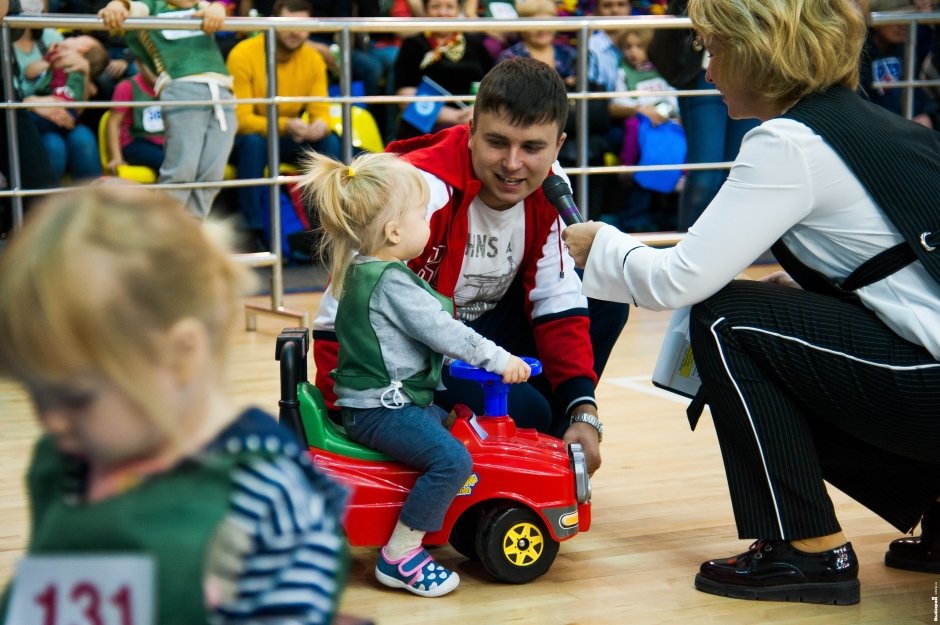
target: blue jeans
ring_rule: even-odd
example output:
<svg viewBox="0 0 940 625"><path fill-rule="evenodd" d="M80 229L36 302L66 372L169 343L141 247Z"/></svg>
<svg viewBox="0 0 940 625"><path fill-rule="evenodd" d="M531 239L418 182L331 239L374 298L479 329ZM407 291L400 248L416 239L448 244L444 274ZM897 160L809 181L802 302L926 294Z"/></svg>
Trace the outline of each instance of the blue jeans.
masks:
<svg viewBox="0 0 940 625"><path fill-rule="evenodd" d="M122 148L122 154L126 162L131 165L137 165L149 167L155 171L159 171L164 159L164 151L163 146L143 138L133 138L132 142Z"/></svg>
<svg viewBox="0 0 940 625"><path fill-rule="evenodd" d="M720 96L679 97L680 114L686 135L688 163L703 163L732 161L737 156L743 136L760 123L756 120L733 120L728 117L728 110ZM678 223L679 231L686 231L699 217L717 193L727 177L727 169L689 171L680 199ZM712 85L705 80L705 72L701 71L695 89L711 89Z"/></svg>
<svg viewBox="0 0 940 625"><path fill-rule="evenodd" d="M237 134L231 154L230 160L235 166L238 180L256 179L264 177L264 170L267 165L267 137L259 134ZM342 159L342 146L339 136L331 132L318 142L312 143L298 143L286 135L279 138L279 158L282 163L297 164L306 150L312 150L338 159ZM238 187L237 198L245 229L262 230L260 207L262 200L262 186Z"/></svg>
<svg viewBox="0 0 940 625"><path fill-rule="evenodd" d="M370 409L342 408L343 424L349 437L355 441L384 453L409 466L423 472L413 486L404 503L399 518L400 522L412 529L433 533L441 528L447 509L472 472L472 460L467 449L442 425L448 414L433 404L425 408L411 404L399 409L378 408Z"/></svg>
<svg viewBox="0 0 940 625"><path fill-rule="evenodd" d="M73 129L67 130L32 112L30 116L41 136L43 145L48 155L55 184L60 185L64 175L67 171L74 180L78 180L98 177L102 173L97 141L94 131L78 122Z"/></svg>

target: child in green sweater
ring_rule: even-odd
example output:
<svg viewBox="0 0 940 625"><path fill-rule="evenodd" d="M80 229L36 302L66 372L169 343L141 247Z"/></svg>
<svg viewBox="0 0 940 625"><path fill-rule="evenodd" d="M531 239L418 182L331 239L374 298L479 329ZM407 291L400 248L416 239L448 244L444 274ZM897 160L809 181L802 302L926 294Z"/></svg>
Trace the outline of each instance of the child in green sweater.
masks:
<svg viewBox="0 0 940 625"><path fill-rule="evenodd" d="M167 19L203 18L202 31L169 29L132 31L127 38L128 46L157 76L155 91L164 105L163 116L165 127L165 157L160 172L158 183L218 182L222 180L237 128L232 90L232 80L215 39L211 35L223 27L226 14L225 6L220 2L201 2L194 0L113 0L97 14L109 28L118 29L128 17L153 17ZM204 219L210 212L218 187L168 190L198 217ZM215 104L206 107L172 106L173 101L212 100Z"/></svg>

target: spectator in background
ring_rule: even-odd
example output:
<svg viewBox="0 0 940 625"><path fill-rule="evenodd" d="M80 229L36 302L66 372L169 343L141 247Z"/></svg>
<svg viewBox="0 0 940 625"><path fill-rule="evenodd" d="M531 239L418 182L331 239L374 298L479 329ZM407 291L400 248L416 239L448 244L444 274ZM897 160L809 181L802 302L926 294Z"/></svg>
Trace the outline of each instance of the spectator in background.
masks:
<svg viewBox="0 0 940 625"><path fill-rule="evenodd" d="M424 0L393 0L395 5L406 5L410 16L419 17L427 17L428 15ZM465 0L463 7L463 14L468 17L478 17L479 11L484 9L489 4L489 0ZM511 5L513 0L508 0Z"/></svg>
<svg viewBox="0 0 940 625"><path fill-rule="evenodd" d="M871 25L862 58L860 82L871 101L899 115L905 115L903 103L907 89L873 87L872 82L891 82L903 80L904 57L908 31L908 24ZM915 88L911 92L913 99L913 120L929 128L934 128L934 117L937 111L937 105L923 88ZM922 0L916 4L907 0L876 0L871 7L878 11L932 11L934 0ZM914 61L916 68L922 65L933 43L933 30L929 25L923 24L917 27L917 48Z"/></svg>
<svg viewBox="0 0 940 625"><path fill-rule="evenodd" d="M671 95L643 95L636 97L619 97L611 100L610 108L617 111L617 117L623 117L624 139L619 155L624 166L640 163L641 153L640 137L644 134L645 144L652 146L650 141L671 142L669 147L684 147L685 140L678 122L678 99ZM672 194L681 174L677 172L646 172L635 176L625 173L620 179L630 185L626 201L619 212L609 221L625 232L643 232L674 230L676 226L675 211L670 214L655 214L653 210L654 194ZM624 57L618 76L617 91L633 91L664 92L673 90L648 59L647 49L653 36L653 30L625 30L616 38ZM641 164L658 164L667 162L651 163L647 161ZM684 161L677 159L673 163L679 164ZM646 139L644 133L648 133L651 139ZM674 125L660 128L664 124Z"/></svg>
<svg viewBox="0 0 940 625"><path fill-rule="evenodd" d="M17 108L14 112L14 127L16 134L16 146L20 167L20 187L27 189L40 189L52 187L55 183L52 177L50 163L36 128L31 119L29 111ZM13 222L13 208L10 198L2 198L0 202L0 239L4 239L12 228ZM8 149L0 149L0 190L14 187L13 173L10 166L10 154ZM6 115L0 115L0 145L8 146L11 139ZM0 0L0 20L6 16L9 9L9 0ZM23 30L11 30L14 45L25 34ZM24 204L27 208L32 199L24 198ZM13 47L14 52L18 49Z"/></svg>
<svg viewBox="0 0 940 625"><path fill-rule="evenodd" d="M36 83L41 73L48 69L48 63L43 61L43 58L53 45L63 40L64 36L56 28L47 28L43 29L26 29L14 43L13 48L14 74L13 79L14 87L22 99L35 93Z"/></svg>
<svg viewBox="0 0 940 625"><path fill-rule="evenodd" d="M32 110L32 117L51 163L54 179L58 185L67 171L74 180L91 178L101 175L101 170L96 133L77 121L81 111L73 107L72 102L87 100L94 91L94 80L107 65L107 54L102 44L93 37L84 35L66 38L55 44L39 61L35 61L25 69L26 75L36 75L33 94L23 100L30 103L59 102L63 106L51 108L39 107Z"/></svg>
<svg viewBox="0 0 940 625"><path fill-rule="evenodd" d="M416 34L403 40L395 68L396 86L396 96L414 96L423 77L430 78L452 95L465 95L472 92L474 84L479 82L492 66L493 60L483 44L483 38L480 34L446 31ZM468 123L472 116L472 107L447 104L440 111L435 130ZM462 5L461 0L424 0L424 8L429 17L455 19L461 15ZM401 119L397 135L399 139L415 137L425 133Z"/></svg>
<svg viewBox="0 0 940 625"><path fill-rule="evenodd" d="M590 91L611 92L616 91L618 75L623 58L622 52L613 38L618 36L618 30L596 30L590 37L588 43L589 54L588 63L588 87ZM603 144L600 148L599 159L588 163L592 165L604 165L603 153L618 154L623 143L624 131L622 117L614 117L615 110L608 105L605 115L590 115L592 124L603 124ZM617 176L613 175L591 175L588 180L591 191L589 195L590 201L589 214L595 218L611 209L611 205L619 190ZM629 0L597 0L595 14L600 17L625 17L630 15L631 5ZM573 164L569 158L564 158L564 163Z"/></svg>
<svg viewBox="0 0 940 625"><path fill-rule="evenodd" d="M115 104L108 119L107 138L111 160L107 165L108 171L117 175L117 168L125 164L145 166L158 172L164 160L164 127L161 110L154 89L155 77L153 73L145 64L141 64L139 72L131 78L123 80L116 86L113 97ZM119 106L121 102L153 102L153 106L141 107Z"/></svg>
<svg viewBox="0 0 940 625"><path fill-rule="evenodd" d="M389 76L397 57L397 46L376 46L368 33L357 33L354 38L354 46L350 51L352 81L362 83L362 93L367 96L379 95L392 88ZM319 18L371 18L381 16L381 11L378 0L311 0L313 16ZM321 53L335 82L339 81L340 74L339 59L339 51L334 55L330 45L338 43L335 33L314 33L311 38L311 44ZM380 106L373 105L369 107L376 120L384 120L384 105Z"/></svg>
<svg viewBox="0 0 940 625"><path fill-rule="evenodd" d="M217 182L222 180L236 130L236 123L231 89L232 81L213 35L223 27L227 9L220 2L199 3L195 0L133 0L112 0L99 14L108 28L119 29L128 17L169 16L192 10L191 17L202 18L202 31L186 31L187 36L180 37L171 30L129 31L128 41L141 63L146 63L158 78L155 89L162 102L194 100L213 100L212 106L169 106L162 110L166 130L164 162L158 178L159 183ZM206 219L218 192L218 186L191 189L174 189L169 192L186 205L197 218Z"/></svg>
<svg viewBox="0 0 940 625"><path fill-rule="evenodd" d="M534 58L556 69L567 87L571 88L576 86L577 51L572 46L556 41L556 33L552 30L527 30L520 33L521 40L503 51L498 57L498 61L519 56ZM557 16L557 8L554 0L520 0L515 7L519 18L553 18Z"/></svg>
<svg viewBox="0 0 940 625"><path fill-rule="evenodd" d="M533 58L555 68L570 91L576 88L577 50L556 37L556 32L549 30L521 31L521 41L511 46L500 55L499 61L519 56ZM603 156L606 149L606 139L610 122L607 103L603 100L591 100L587 102L588 108L588 164L592 166L603 165ZM559 153L559 162L564 166L577 166L577 128L575 112L572 106L566 121L565 132L567 138ZM519 17L552 18L557 17L557 8L554 0L519 0L515 6ZM611 177L591 176L588 183L592 185L590 196L592 208L603 203L605 189L603 185ZM592 209L592 213L599 212Z"/></svg>
<svg viewBox="0 0 940 625"><path fill-rule="evenodd" d="M730 119L726 105L721 96L691 96L679 98L679 110L687 139L687 163L709 163L733 161L739 150L744 135L759 124L753 119ZM712 85L705 79L708 60L699 44L692 49L693 35L690 31L674 31L673 46L653 46L650 50L650 59L672 86L681 90L712 90ZM707 170L691 170L688 174L679 200L678 230L685 231L699 217L717 193L727 177L727 169L711 169ZM669 14L685 16L687 0L669 0ZM682 58L684 66L675 74L667 73L666 68L676 65L675 58Z"/></svg>
<svg viewBox="0 0 940 625"><path fill-rule="evenodd" d="M308 148L340 159L341 140L330 128L328 102L295 103L288 102L277 105L277 132L279 136L279 157L281 162L296 164ZM277 95L284 97L327 97L327 67L322 58L312 46L304 45L310 32L303 30L277 30L275 36L277 83ZM238 130L231 156L239 179L262 178L267 164L268 120L266 104L237 104L236 109ZM226 62L233 78L233 91L237 99L268 97L265 49L265 35L243 40L233 48ZM238 187L238 204L248 236L258 243L263 243L260 205L263 191L259 186ZM277 0L272 7L273 17L307 19L313 14L309 0Z"/></svg>
<svg viewBox="0 0 940 625"><path fill-rule="evenodd" d="M598 85L609 91L614 91L616 87L618 74L623 57L621 50L612 38L611 31L603 30L598 30L593 32L588 43L589 52L588 73L588 81ZM629 0L598 0L595 15L599 17L624 17L630 15L631 7Z"/></svg>

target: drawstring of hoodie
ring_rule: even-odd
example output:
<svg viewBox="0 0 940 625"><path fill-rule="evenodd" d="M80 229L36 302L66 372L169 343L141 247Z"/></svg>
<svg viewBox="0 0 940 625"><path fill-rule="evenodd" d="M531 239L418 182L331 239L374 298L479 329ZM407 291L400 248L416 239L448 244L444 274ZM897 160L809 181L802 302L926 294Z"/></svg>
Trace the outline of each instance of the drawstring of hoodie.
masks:
<svg viewBox="0 0 940 625"><path fill-rule="evenodd" d="M556 221L558 228L558 245L560 265L559 278L563 280L565 276L564 267L563 246L561 234L562 225L560 216L556 216Z"/></svg>
<svg viewBox="0 0 940 625"><path fill-rule="evenodd" d="M405 403L404 398L399 390L402 388L402 382L397 380L391 380L391 386L383 392L380 398L383 407L390 409L399 409L404 407Z"/></svg>

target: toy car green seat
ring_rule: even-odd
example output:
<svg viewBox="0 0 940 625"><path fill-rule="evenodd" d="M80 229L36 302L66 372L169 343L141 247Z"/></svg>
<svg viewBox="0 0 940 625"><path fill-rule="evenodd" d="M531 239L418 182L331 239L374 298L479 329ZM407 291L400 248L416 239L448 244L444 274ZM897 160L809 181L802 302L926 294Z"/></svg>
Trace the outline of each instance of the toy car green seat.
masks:
<svg viewBox="0 0 940 625"><path fill-rule="evenodd" d="M300 412L303 426L307 441L310 446L340 455L366 460L381 461L391 461L391 458L380 452L356 443L348 438L344 428L336 423L330 418L321 392L316 386L308 382L301 382L298 386L298 397L300 404Z"/></svg>

